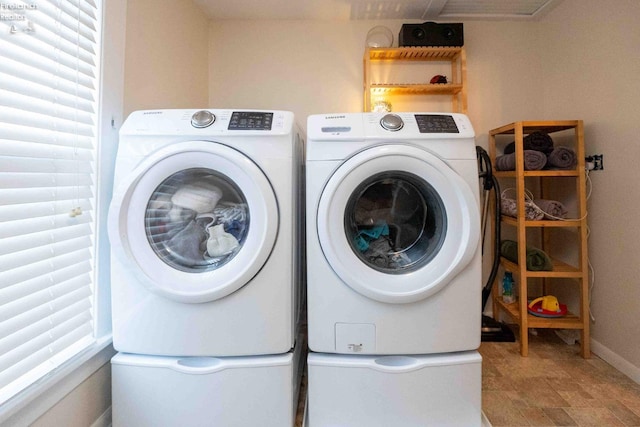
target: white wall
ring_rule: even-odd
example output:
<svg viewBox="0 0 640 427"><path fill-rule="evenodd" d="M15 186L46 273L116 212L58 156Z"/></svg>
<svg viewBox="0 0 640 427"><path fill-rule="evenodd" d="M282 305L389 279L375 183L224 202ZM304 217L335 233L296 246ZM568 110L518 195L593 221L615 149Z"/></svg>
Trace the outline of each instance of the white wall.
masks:
<svg viewBox="0 0 640 427"><path fill-rule="evenodd" d="M70 427L84 427L102 425L102 423L96 423L97 419L107 413L111 402L111 367L108 362L76 388L68 394L50 410L32 424L31 427L65 426Z"/></svg>
<svg viewBox="0 0 640 427"><path fill-rule="evenodd" d="M486 146L488 129L519 120L581 119L585 121L586 153L605 153L605 171L592 173L593 193L589 202L590 256L596 275L592 307L596 320L592 327L595 349L620 359L626 373L640 381L640 346L634 332L640 329L640 264L635 259L640 251L640 229L634 220L640 204L634 161L640 158L640 144L635 143L638 128L637 97L640 92L640 58L637 54L640 43L640 3L634 0L604 2L597 0L565 0L540 22L464 21L467 56L468 112L476 131L478 144ZM386 25L396 36L403 21L211 21L210 26L209 69L209 104L213 107L286 109L293 111L303 127L309 114L360 111L362 107L362 57L367 31L375 25Z"/></svg>
<svg viewBox="0 0 640 427"><path fill-rule="evenodd" d="M210 24L210 63L209 100L211 106L225 108L252 108L281 109L293 111L301 125L307 115L332 111L357 111L361 108L362 90L362 75L361 62L364 39L358 35L366 32L369 25L358 22L264 21L217 21Z"/></svg>
<svg viewBox="0 0 640 427"><path fill-rule="evenodd" d="M384 25L391 29L396 38L403 21L212 21L210 25L209 102L212 107L283 109L293 111L304 128L307 115L332 112L357 112L363 109L363 65L362 60L367 32L375 25ZM525 116L538 115L542 98L537 81L540 74L540 63L530 52L538 50L539 43L535 35L536 23L496 22L465 22L465 42L467 54L469 114L479 135L486 141L486 133L488 129ZM427 81L436 73L425 67ZM514 98L527 99L524 103L513 103Z"/></svg>
<svg viewBox="0 0 640 427"><path fill-rule="evenodd" d="M125 60L125 117L134 110L168 108L203 108L207 106L208 94L208 20L203 12L189 0L172 1L166 0L128 0L127 17L127 40Z"/></svg>
<svg viewBox="0 0 640 427"><path fill-rule="evenodd" d="M637 215L640 210L640 195L637 162L640 158L640 115L636 106L640 92L640 25L640 3L636 0L564 0L540 25L544 84L540 86L544 93L544 114L547 119L559 117L583 119L585 124L585 142L587 154L603 153L605 170L591 173L593 192L588 204L590 230L589 253L595 272L592 312L596 320L592 325L592 336L595 341L631 364L636 380L640 380L640 275L640 228Z"/></svg>

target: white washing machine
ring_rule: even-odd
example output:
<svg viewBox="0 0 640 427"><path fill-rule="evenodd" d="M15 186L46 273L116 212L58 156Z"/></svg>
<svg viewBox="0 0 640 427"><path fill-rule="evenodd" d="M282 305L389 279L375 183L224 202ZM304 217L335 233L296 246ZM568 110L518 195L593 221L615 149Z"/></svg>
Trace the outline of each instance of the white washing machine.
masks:
<svg viewBox="0 0 640 427"><path fill-rule="evenodd" d="M313 115L308 118L306 174L307 178L307 275L309 346L312 351L350 354L419 354L453 352L476 349L480 345L481 299L481 262L478 176L473 127L467 117L460 114L425 113L357 113L349 114Z"/></svg>
<svg viewBox="0 0 640 427"><path fill-rule="evenodd" d="M301 255L303 198L302 194L303 142L292 113L281 111L217 110L155 110L133 112L122 125L116 164L114 192L109 214L109 233L112 250L112 298L114 347L120 352L173 356L235 356L286 353L293 347L302 295L302 274Z"/></svg>

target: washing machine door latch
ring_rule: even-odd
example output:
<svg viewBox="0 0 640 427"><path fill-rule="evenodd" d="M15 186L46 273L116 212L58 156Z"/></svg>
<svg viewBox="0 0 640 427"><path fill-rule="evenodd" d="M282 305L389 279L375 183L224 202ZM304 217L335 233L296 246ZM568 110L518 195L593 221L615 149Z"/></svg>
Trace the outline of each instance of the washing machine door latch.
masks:
<svg viewBox="0 0 640 427"><path fill-rule="evenodd" d="M395 114L385 114L380 121L381 126L386 130L395 132L403 128L404 123L401 117Z"/></svg>

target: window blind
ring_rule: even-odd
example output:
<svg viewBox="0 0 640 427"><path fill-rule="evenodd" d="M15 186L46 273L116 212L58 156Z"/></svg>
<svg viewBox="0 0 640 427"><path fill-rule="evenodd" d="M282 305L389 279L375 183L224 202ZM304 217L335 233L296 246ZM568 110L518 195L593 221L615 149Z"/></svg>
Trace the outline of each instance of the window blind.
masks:
<svg viewBox="0 0 640 427"><path fill-rule="evenodd" d="M3 1L0 25L0 135L0 405L95 342L93 325L95 232L94 224L97 115L100 10L95 0Z"/></svg>

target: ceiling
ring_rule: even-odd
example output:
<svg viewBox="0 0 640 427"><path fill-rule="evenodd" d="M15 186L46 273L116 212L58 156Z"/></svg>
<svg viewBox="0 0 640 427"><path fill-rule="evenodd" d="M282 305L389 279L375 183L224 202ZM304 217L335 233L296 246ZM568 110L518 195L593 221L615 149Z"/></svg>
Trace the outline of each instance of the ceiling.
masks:
<svg viewBox="0 0 640 427"><path fill-rule="evenodd" d="M216 20L287 20L291 19L302 20L360 20L399 19L449 22L461 20L483 19L502 20L535 20L544 15L562 0L232 0L192 0L200 6L210 18Z"/></svg>

